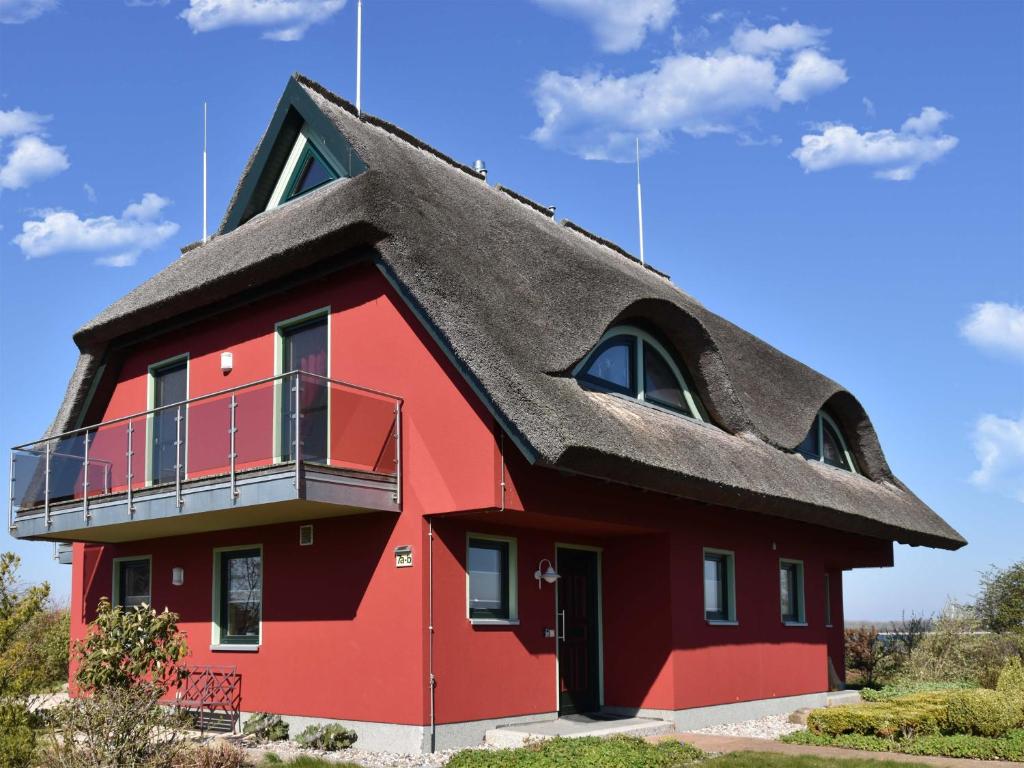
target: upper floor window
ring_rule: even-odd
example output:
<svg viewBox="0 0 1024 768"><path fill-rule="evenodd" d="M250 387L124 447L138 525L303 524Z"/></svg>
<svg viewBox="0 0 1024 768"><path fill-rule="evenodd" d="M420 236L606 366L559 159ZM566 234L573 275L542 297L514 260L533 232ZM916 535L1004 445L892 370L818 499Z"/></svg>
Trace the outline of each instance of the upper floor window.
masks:
<svg viewBox="0 0 1024 768"><path fill-rule="evenodd" d="M342 176L326 156L304 132L299 133L269 201L268 208L275 208Z"/></svg>
<svg viewBox="0 0 1024 768"><path fill-rule="evenodd" d="M821 461L831 466L853 472L857 472L856 467L841 431L835 421L825 411L819 411L806 437L797 449L802 454L809 459Z"/></svg>
<svg viewBox="0 0 1024 768"><path fill-rule="evenodd" d="M663 345L648 333L634 327L622 326L608 331L594 350L577 368L575 374L581 382L596 388L621 394L654 404L702 421L707 421L706 412L682 369Z"/></svg>

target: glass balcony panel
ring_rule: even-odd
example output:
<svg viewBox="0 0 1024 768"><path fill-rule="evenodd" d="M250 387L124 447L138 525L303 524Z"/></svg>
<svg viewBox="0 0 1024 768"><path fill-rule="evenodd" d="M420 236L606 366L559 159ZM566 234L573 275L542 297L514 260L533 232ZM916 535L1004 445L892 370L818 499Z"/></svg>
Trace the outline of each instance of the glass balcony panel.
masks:
<svg viewBox="0 0 1024 768"><path fill-rule="evenodd" d="M77 500L83 497L85 432L80 432L51 441L50 476L50 504Z"/></svg>
<svg viewBox="0 0 1024 768"><path fill-rule="evenodd" d="M13 451L12 462L13 477L12 490L12 505L15 513L21 512L30 513L42 508L45 502L45 444L39 443L34 446Z"/></svg>
<svg viewBox="0 0 1024 768"><path fill-rule="evenodd" d="M126 491L127 447L127 422L114 422L99 426L88 433L89 442L88 491L90 497Z"/></svg>
<svg viewBox="0 0 1024 768"><path fill-rule="evenodd" d="M336 467L388 474L396 473L396 404L395 399L332 381L327 383L330 391L330 465Z"/></svg>
<svg viewBox="0 0 1024 768"><path fill-rule="evenodd" d="M267 382L236 391L236 409L235 413L236 427L235 443L236 449L236 470L241 471L266 466L280 459L279 447L274 444L277 434L277 406L280 396L278 391L289 389L287 379Z"/></svg>
<svg viewBox="0 0 1024 768"><path fill-rule="evenodd" d="M184 437L185 443L186 479L194 479L229 473L230 467L230 447L231 397L229 393L191 403L188 407L187 433Z"/></svg>
<svg viewBox="0 0 1024 768"><path fill-rule="evenodd" d="M148 416L143 415L126 421L125 425L126 433L125 437L127 446L127 430L130 423L132 433L131 437L132 453L130 462L126 466L126 470L130 465L131 473L131 485L133 492L145 488L147 483L147 462L148 458L147 431ZM123 482L128 485L128 479L126 475Z"/></svg>

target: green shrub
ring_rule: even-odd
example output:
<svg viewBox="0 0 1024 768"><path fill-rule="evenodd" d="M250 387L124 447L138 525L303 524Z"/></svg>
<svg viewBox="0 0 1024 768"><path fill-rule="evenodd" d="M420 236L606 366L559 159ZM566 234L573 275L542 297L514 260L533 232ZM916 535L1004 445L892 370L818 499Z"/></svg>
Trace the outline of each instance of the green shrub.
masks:
<svg viewBox="0 0 1024 768"><path fill-rule="evenodd" d="M1001 671L996 686L996 690L1007 695L1015 696L1022 701L1022 706L1024 706L1024 663L1018 656L1009 660Z"/></svg>
<svg viewBox="0 0 1024 768"><path fill-rule="evenodd" d="M312 724L306 728L296 737L296 741L301 747L326 751L336 751L350 747L357 741L357 734L352 730L337 724Z"/></svg>
<svg viewBox="0 0 1024 768"><path fill-rule="evenodd" d="M910 681L885 686L879 689L863 689L859 692L863 700L868 702L885 701L921 693L930 693L970 688L969 684L960 682L922 681L918 682Z"/></svg>
<svg viewBox="0 0 1024 768"><path fill-rule="evenodd" d="M259 743L271 741L280 741L287 740L289 735L289 727L279 715L267 713L255 713L245 721L243 728L243 734L251 737Z"/></svg>
<svg viewBox="0 0 1024 768"><path fill-rule="evenodd" d="M994 738L961 734L951 735L929 735L899 740L853 734L831 736L805 731L796 732L782 737L783 742L819 746L830 746L869 751L888 751L927 756L940 756L978 759L1024 761L1024 729L1008 733L1004 738Z"/></svg>
<svg viewBox="0 0 1024 768"><path fill-rule="evenodd" d="M6 768L27 768L30 764L35 748L35 734L31 726L31 716L24 704L14 703L0 703L0 764Z"/></svg>
<svg viewBox="0 0 1024 768"><path fill-rule="evenodd" d="M1024 724L1024 712L1019 702L1004 693L987 689L973 689L953 692L950 696L947 705L946 730L951 733L993 737L1003 736L1009 731Z"/></svg>
<svg viewBox="0 0 1024 768"><path fill-rule="evenodd" d="M832 736L855 734L891 738L938 733L945 720L948 694L941 693L922 693L887 701L848 706L834 707L814 710L808 717L808 727L812 732Z"/></svg>
<svg viewBox="0 0 1024 768"><path fill-rule="evenodd" d="M623 737L604 739L585 737L571 739L557 738L515 749L491 750L465 750L455 755L447 764L448 768L576 768L580 766L593 766L597 768L674 768L687 765L705 757L700 750L674 740L667 740L654 745L639 738Z"/></svg>

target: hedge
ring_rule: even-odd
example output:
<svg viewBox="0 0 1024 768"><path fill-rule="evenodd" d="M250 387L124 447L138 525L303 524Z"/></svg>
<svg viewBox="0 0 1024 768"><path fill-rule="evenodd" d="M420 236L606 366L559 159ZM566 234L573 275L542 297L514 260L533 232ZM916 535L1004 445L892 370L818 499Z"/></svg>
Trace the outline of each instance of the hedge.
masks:
<svg viewBox="0 0 1024 768"><path fill-rule="evenodd" d="M489 750L467 750L457 753L447 764L447 768L577 768L582 765L596 768L677 768L688 765L705 757L700 750L671 739L655 744L634 737L617 737L606 739L583 737L574 739L557 738L515 749Z"/></svg>
<svg viewBox="0 0 1024 768"><path fill-rule="evenodd" d="M1004 737L996 738L960 734L950 735L931 735L902 739L892 739L854 734L832 736L802 731L782 737L783 742L819 746L830 746L869 751L885 751L927 756L936 756L994 760L1024 761L1024 730L1013 730Z"/></svg>

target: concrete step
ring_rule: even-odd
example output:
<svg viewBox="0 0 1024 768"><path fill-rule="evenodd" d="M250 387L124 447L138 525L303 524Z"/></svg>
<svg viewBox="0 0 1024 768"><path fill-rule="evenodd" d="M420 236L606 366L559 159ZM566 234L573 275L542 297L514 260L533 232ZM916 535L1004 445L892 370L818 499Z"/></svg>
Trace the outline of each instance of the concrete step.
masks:
<svg viewBox="0 0 1024 768"><path fill-rule="evenodd" d="M826 706L829 707L840 706L854 704L859 704L862 700L859 691L855 690L847 690L843 691L838 691L827 693Z"/></svg>
<svg viewBox="0 0 1024 768"><path fill-rule="evenodd" d="M519 747L527 743L559 737L567 738L594 737L605 737L623 735L645 737L669 733L673 731L673 724L669 721L649 718L593 719L582 717L574 717L529 724L504 726L488 730L485 735L485 743L491 746L506 748Z"/></svg>

